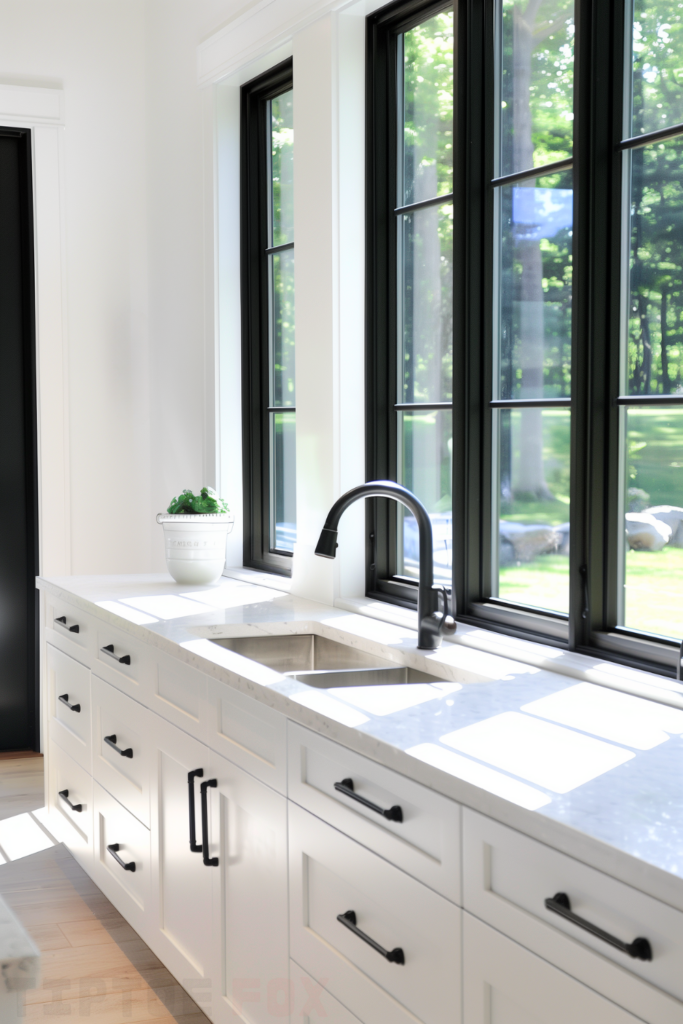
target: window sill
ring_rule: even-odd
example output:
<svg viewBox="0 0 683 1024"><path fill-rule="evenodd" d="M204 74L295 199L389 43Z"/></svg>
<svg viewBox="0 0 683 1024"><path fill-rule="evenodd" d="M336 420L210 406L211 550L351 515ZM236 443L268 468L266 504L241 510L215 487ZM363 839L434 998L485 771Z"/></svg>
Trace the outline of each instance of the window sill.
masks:
<svg viewBox="0 0 683 1024"><path fill-rule="evenodd" d="M666 677L585 655L483 629L459 622L456 635L444 638L445 643L453 643L529 665L533 671L548 671L561 674L577 680L589 682L668 705L683 710L683 684L672 681ZM413 630L417 630L417 613L407 609L368 598L337 599L335 607Z"/></svg>
<svg viewBox="0 0 683 1024"><path fill-rule="evenodd" d="M222 574L223 576L259 586L265 587L285 593L290 593L291 589L291 578L276 574L264 572L245 567L225 567Z"/></svg>

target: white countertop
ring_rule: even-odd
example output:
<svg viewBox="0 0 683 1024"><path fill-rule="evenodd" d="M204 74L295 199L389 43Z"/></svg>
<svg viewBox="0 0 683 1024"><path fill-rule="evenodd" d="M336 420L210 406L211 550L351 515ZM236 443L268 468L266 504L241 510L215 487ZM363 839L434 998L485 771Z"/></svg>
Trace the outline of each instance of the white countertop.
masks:
<svg viewBox="0 0 683 1024"><path fill-rule="evenodd" d="M211 587L184 587L161 575L40 579L39 586L287 715L291 719L498 820L570 854L683 910L683 689L662 678L609 665L595 668L597 686L588 672L575 671L576 658L558 672L541 666L557 655L552 649L534 665L460 642L444 644L436 653L417 651L415 630L338 608L334 609L273 589L226 577ZM435 683L320 690L292 680L211 642L209 638L308 632L312 631L434 675ZM665 698L667 704L633 695L637 692Z"/></svg>
<svg viewBox="0 0 683 1024"><path fill-rule="evenodd" d="M34 988L38 986L40 967L40 954L37 948L15 916L0 897L0 995Z"/></svg>

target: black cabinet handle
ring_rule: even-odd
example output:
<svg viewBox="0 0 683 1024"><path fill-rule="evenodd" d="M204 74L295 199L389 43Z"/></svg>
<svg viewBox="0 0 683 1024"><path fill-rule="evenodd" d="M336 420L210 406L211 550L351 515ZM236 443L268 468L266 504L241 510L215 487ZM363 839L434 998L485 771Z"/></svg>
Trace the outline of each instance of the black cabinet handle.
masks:
<svg viewBox="0 0 683 1024"><path fill-rule="evenodd" d="M646 938L638 937L630 943L626 943L572 912L570 901L566 893L560 892L553 897L544 899L546 909L558 914L575 925L583 929L633 958L648 961L652 961L652 951L650 943Z"/></svg>
<svg viewBox="0 0 683 1024"><path fill-rule="evenodd" d="M203 845L196 843L195 801L195 790L194 781L195 777L203 778L203 769L200 768L189 772L188 777L189 815L190 851L196 853L203 853Z"/></svg>
<svg viewBox="0 0 683 1024"><path fill-rule="evenodd" d="M129 863L124 862L122 858L118 856L118 852L120 849L120 844L115 843L107 846L107 850L124 870L134 872L136 869L136 865L134 861L128 862Z"/></svg>
<svg viewBox="0 0 683 1024"><path fill-rule="evenodd" d="M390 962L405 965L405 958L403 948L397 947L390 951L386 950L379 944L369 936L357 927L357 920L355 911L349 910L344 913L337 915L337 920Z"/></svg>
<svg viewBox="0 0 683 1024"><path fill-rule="evenodd" d="M69 789L62 790L58 794L61 799L67 804L72 811L77 812L82 812L83 808L81 803L73 804L69 799Z"/></svg>
<svg viewBox="0 0 683 1024"><path fill-rule="evenodd" d="M402 808L397 804L386 810L354 792L354 786L352 778L347 778L339 782L334 782L334 789L346 796L360 803L364 806L379 814L388 820L398 822L403 822L403 817Z"/></svg>
<svg viewBox="0 0 683 1024"><path fill-rule="evenodd" d="M74 624L68 627L67 623L66 616L59 616L61 617L56 617L53 621L55 625L58 625L63 628L72 633L78 634L80 632L80 628L78 624Z"/></svg>
<svg viewBox="0 0 683 1024"><path fill-rule="evenodd" d="M132 664L130 655L117 656L114 652L114 645L110 644L101 648L101 652L106 654L118 663L128 665Z"/></svg>
<svg viewBox="0 0 683 1024"><path fill-rule="evenodd" d="M133 758L133 752L132 748L121 749L117 745L117 737L115 733L110 736L105 736L104 741L118 753L122 756L130 758Z"/></svg>
<svg viewBox="0 0 683 1024"><path fill-rule="evenodd" d="M80 714L81 708L80 703L76 704L69 704L68 698L68 694L58 696L58 700L67 706L70 710Z"/></svg>
<svg viewBox="0 0 683 1024"><path fill-rule="evenodd" d="M203 862L205 866L218 866L219 862L218 857L209 858L208 819L208 788L217 788L217 779L210 779L202 782L200 786L201 798L202 840L202 846Z"/></svg>

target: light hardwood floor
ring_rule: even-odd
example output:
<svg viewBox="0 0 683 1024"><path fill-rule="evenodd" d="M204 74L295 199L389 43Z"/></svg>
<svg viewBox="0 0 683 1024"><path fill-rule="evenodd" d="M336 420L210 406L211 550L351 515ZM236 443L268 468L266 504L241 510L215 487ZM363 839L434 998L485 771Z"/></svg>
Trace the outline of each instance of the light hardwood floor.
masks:
<svg viewBox="0 0 683 1024"><path fill-rule="evenodd" d="M62 844L49 849L0 866L0 893L42 951L41 987L26 993L25 1021L44 1021L48 1017L85 1019L95 1024L209 1024L208 1019L70 855ZM19 813L30 808L21 804L21 789L6 779L13 761L1 760L0 765L0 817L5 817L3 780L6 784ZM33 800L34 771L25 800ZM42 759L37 759L42 773Z"/></svg>
<svg viewBox="0 0 683 1024"><path fill-rule="evenodd" d="M0 757L0 820L22 813L38 809L44 805L43 778L43 756L11 757Z"/></svg>

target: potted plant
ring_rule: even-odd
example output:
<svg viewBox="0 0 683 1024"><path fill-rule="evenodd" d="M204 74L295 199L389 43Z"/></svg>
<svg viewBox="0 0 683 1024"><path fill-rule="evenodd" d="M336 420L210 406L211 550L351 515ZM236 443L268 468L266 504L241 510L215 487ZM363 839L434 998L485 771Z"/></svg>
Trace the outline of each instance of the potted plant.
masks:
<svg viewBox="0 0 683 1024"><path fill-rule="evenodd" d="M186 488L177 498L173 498L166 512L157 515L157 522L163 525L166 561L169 572L176 581L183 584L206 584L215 582L220 576L224 567L226 538L234 523L234 517L229 511L227 503L211 487L203 487L198 496Z"/></svg>

